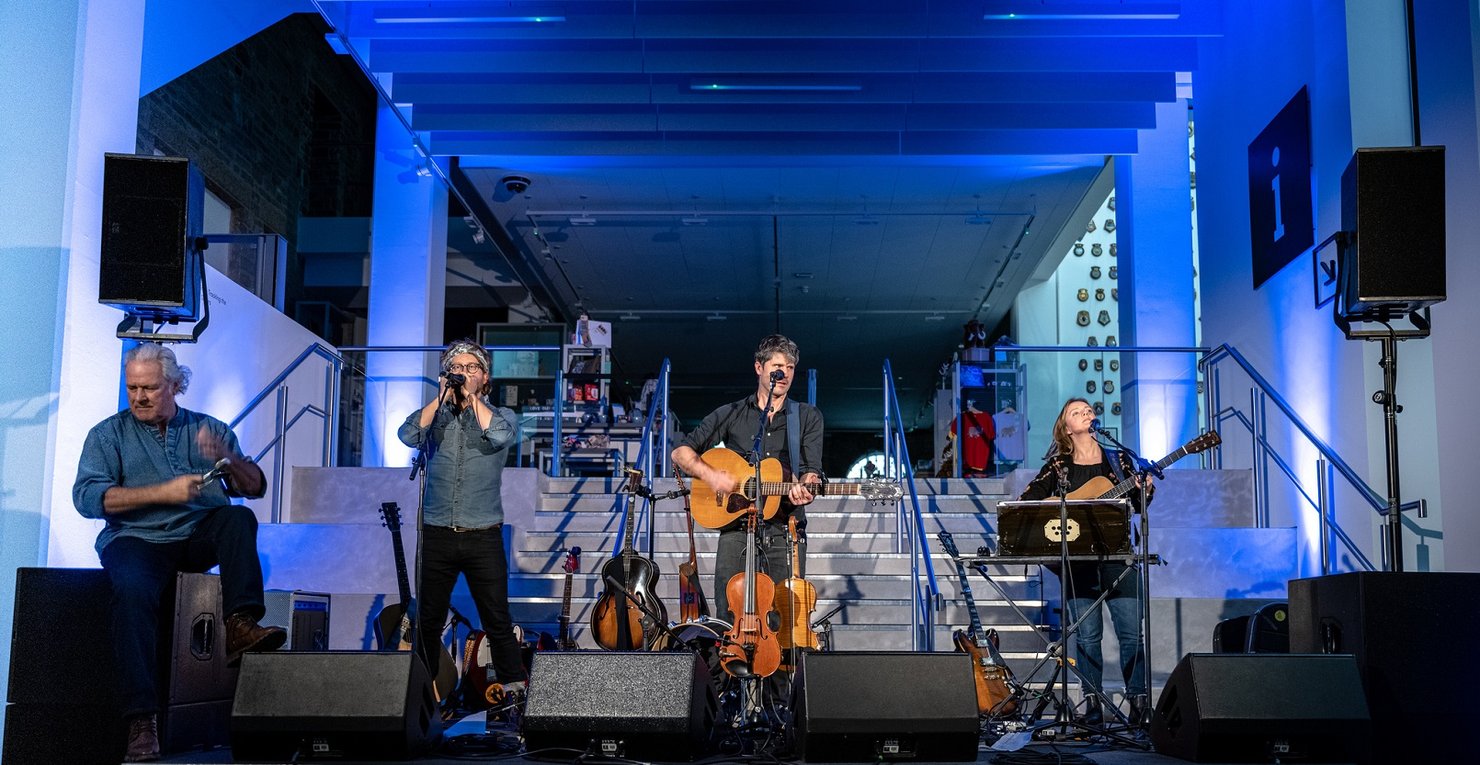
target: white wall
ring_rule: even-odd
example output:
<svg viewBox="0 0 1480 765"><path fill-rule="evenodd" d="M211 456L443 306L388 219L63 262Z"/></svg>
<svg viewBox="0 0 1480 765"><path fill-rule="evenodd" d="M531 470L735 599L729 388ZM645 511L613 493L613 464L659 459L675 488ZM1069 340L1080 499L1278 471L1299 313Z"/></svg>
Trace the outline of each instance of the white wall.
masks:
<svg viewBox="0 0 1480 765"><path fill-rule="evenodd" d="M1308 3L1265 2L1230 4L1224 15L1224 37L1205 40L1192 84L1198 115L1198 180L1204 344L1233 344L1277 388L1318 435L1330 443L1379 494L1385 494L1381 411L1369 398L1380 382L1374 344L1345 340L1325 309L1314 308L1312 265L1309 255L1295 260L1257 290L1251 288L1246 147L1301 86L1308 86L1311 101L1312 177L1318 243L1340 227L1340 177L1356 145L1403 145L1406 141L1407 86L1402 78L1367 78L1358 82L1350 72L1403 68L1401 30L1366 4L1354 3L1351 13L1342 3L1314 0ZM1438 414L1451 405L1436 396L1436 381L1475 363L1439 350L1449 332L1466 331L1447 304L1435 309L1436 337L1402 344L1398 396L1406 410L1399 416L1404 501L1423 496L1431 502L1431 518L1409 520L1436 533L1445 516L1432 466L1449 450L1438 438ZM1407 531L1404 559L1410 571L1422 560L1435 569L1474 570L1480 561L1473 530L1419 554L1417 535ZM1301 525L1305 572L1312 572L1316 540L1312 516L1281 475L1270 478L1274 525ZM1338 521L1376 561L1379 517L1348 490L1338 492ZM1270 436L1274 447L1291 465L1313 497L1316 488L1315 451L1282 424ZM1456 267L1455 236L1451 227L1449 294L1460 298L1477 279ZM1226 427L1225 466L1247 465L1247 441ZM1444 494L1456 496L1450 485L1475 483L1474 467L1445 470ZM1247 385L1240 391L1225 372L1225 403L1248 409ZM1474 148L1474 88L1470 89L1466 125L1452 128ZM1449 199L1450 220L1461 216L1453 192ZM1466 12L1461 3L1445 3L1452 15Z"/></svg>

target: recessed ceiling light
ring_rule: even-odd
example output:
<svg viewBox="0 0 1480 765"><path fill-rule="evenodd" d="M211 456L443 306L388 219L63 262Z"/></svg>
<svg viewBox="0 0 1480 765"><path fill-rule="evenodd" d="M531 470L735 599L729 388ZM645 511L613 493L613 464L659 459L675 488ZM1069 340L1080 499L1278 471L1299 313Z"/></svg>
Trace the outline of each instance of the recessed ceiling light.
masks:
<svg viewBox="0 0 1480 765"><path fill-rule="evenodd" d="M709 221L708 218L696 216L688 216L680 219L681 224L685 226L702 226L707 225Z"/></svg>
<svg viewBox="0 0 1480 765"><path fill-rule="evenodd" d="M946 318L942 315L936 314L924 317L926 321L942 321Z"/></svg>
<svg viewBox="0 0 1480 765"><path fill-rule="evenodd" d="M569 218L568 221L572 226L592 226L596 225L597 221L595 218L588 216L583 215L579 216L574 216Z"/></svg>
<svg viewBox="0 0 1480 765"><path fill-rule="evenodd" d="M727 316L726 316L717 312L716 313L706 316L706 321L723 321L727 320Z"/></svg>

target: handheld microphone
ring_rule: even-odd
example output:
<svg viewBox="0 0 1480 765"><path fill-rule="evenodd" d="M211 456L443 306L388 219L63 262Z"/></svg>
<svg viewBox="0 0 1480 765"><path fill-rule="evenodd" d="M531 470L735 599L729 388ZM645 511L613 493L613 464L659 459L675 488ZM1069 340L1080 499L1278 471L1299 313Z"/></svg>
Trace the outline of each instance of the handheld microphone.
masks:
<svg viewBox="0 0 1480 765"><path fill-rule="evenodd" d="M1102 425L1100 420L1097 418L1093 419L1089 426L1089 431L1093 433L1097 433L1102 431Z"/></svg>
<svg viewBox="0 0 1480 765"><path fill-rule="evenodd" d="M466 382L466 377L462 374L443 371L442 376L446 378L450 386L460 388Z"/></svg>
<svg viewBox="0 0 1480 765"><path fill-rule="evenodd" d="M770 380L774 382L778 382L784 379L786 375L785 370L777 369L770 374Z"/></svg>

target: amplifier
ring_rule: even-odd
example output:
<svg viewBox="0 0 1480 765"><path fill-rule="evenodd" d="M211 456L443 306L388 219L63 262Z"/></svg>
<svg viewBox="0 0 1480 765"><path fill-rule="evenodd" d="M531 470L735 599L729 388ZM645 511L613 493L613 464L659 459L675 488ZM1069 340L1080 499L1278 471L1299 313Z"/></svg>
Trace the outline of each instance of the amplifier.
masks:
<svg viewBox="0 0 1480 765"><path fill-rule="evenodd" d="M269 590L264 593L266 612L262 624L283 626L287 632L286 650L297 651L329 651L330 594L292 590Z"/></svg>

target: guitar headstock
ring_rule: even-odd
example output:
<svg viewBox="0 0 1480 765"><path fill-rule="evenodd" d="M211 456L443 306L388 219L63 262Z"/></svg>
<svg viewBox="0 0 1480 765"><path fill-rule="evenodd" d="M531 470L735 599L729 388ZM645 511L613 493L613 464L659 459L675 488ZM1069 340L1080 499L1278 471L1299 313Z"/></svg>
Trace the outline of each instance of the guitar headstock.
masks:
<svg viewBox="0 0 1480 765"><path fill-rule="evenodd" d="M1200 453L1221 444L1221 437L1217 431L1213 430L1209 430L1193 439L1184 447L1188 454L1195 454Z"/></svg>
<svg viewBox="0 0 1480 765"><path fill-rule="evenodd" d="M939 531L937 536L944 551L953 558L961 556L950 531Z"/></svg>
<svg viewBox="0 0 1480 765"><path fill-rule="evenodd" d="M379 513L382 519L382 524L392 532L399 531L401 524L401 512L397 502L383 502L379 510Z"/></svg>
<svg viewBox="0 0 1480 765"><path fill-rule="evenodd" d="M861 482L858 488L859 495L869 501L888 502L898 501L902 496L902 489L898 483L882 479L868 479Z"/></svg>
<svg viewBox="0 0 1480 765"><path fill-rule="evenodd" d="M568 574L573 574L578 573L580 569L579 558L581 551L581 547L573 547L568 550L562 567L564 572Z"/></svg>

